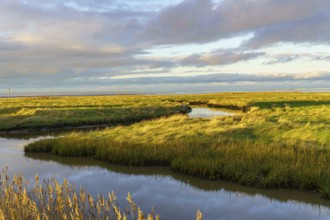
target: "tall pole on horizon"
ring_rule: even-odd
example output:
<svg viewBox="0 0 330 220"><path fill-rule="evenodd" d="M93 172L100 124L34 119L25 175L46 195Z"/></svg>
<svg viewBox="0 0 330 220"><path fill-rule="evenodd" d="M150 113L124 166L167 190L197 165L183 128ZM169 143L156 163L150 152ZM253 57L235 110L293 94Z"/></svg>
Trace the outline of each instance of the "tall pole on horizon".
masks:
<svg viewBox="0 0 330 220"><path fill-rule="evenodd" d="M12 89L8 88L8 97L12 96L11 95L11 90Z"/></svg>

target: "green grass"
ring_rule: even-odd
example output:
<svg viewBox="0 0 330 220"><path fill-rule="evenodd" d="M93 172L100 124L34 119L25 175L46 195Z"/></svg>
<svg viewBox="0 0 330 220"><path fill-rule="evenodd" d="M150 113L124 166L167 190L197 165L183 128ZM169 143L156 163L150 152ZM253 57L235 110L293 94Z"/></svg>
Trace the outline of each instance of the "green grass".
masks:
<svg viewBox="0 0 330 220"><path fill-rule="evenodd" d="M246 185L256 186L266 188L292 188L302 190L316 191L325 198L330 198L330 93L227 93L225 94L190 95L149 97L159 103L188 103L222 107L227 106L241 108L248 112L234 116L209 119L190 118L182 115L146 121L127 126L119 126L98 131L86 132L71 132L60 138L38 141L25 147L25 152L47 152L65 156L86 156L91 157L112 163L130 165L157 165L168 166L177 171L186 174L214 180L228 180Z"/></svg>
<svg viewBox="0 0 330 220"><path fill-rule="evenodd" d="M26 129L31 130L35 130L49 128L62 128L68 126L78 126L108 124L123 124L136 122L147 119L187 112L185 105L201 105L220 108L228 108L238 110L248 111L251 107L263 109L268 109L285 106L290 102L290 107L313 107L317 106L321 108L323 105L327 106L330 102L328 93L222 93L218 94L188 95L137 95L109 96L53 97L2 98L0 98L0 131L22 130Z"/></svg>
<svg viewBox="0 0 330 220"><path fill-rule="evenodd" d="M141 96L99 96L97 97L50 97L22 98L0 99L0 131L22 130L25 129L35 130L49 128L62 128L68 126L101 125L102 124L126 124L153 118L187 112L189 110L179 103L161 101L157 98Z"/></svg>

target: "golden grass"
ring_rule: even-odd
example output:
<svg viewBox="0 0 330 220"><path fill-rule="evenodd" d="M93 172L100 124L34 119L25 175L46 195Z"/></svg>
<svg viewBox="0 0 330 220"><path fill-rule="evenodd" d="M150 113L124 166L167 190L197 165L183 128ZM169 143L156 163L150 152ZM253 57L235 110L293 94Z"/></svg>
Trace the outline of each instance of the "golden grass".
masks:
<svg viewBox="0 0 330 220"><path fill-rule="evenodd" d="M61 128L67 126L94 125L107 124L130 123L163 116L167 116L179 113L186 113L187 109L182 106L189 105L202 105L212 107L224 107L232 109L248 111L252 106L254 110L261 109L286 106L288 109L299 106L329 105L330 101L330 93L308 93L260 92L258 93L224 93L189 95L151 95L95 96L52 97L3 98L0 98L0 131L5 131L25 129Z"/></svg>
<svg viewBox="0 0 330 220"><path fill-rule="evenodd" d="M107 197L100 195L94 198L83 189L77 190L75 185L71 184L65 179L61 184L54 178L40 182L38 175L35 176L34 186L30 188L31 184L21 175L15 175L12 181L7 174L8 168L4 168L0 174L0 220L14 220L18 219L31 220L48 220L52 219L61 220L112 220L124 220L128 219L145 220L159 220L160 216L152 211L146 215L135 203L132 198L129 192L127 196L127 206L123 208L119 206L114 193L109 193ZM195 219L202 220L202 213L198 210Z"/></svg>
<svg viewBox="0 0 330 220"><path fill-rule="evenodd" d="M47 97L25 98L0 98L0 131L22 130L25 129L35 130L49 128L62 128L68 126L97 125L104 124L126 124L159 117L182 113L186 113L190 110L180 103L163 101L161 98L140 96L100 96L96 97Z"/></svg>
<svg viewBox="0 0 330 220"><path fill-rule="evenodd" d="M126 210L122 211L116 202L116 197L114 193L110 193L107 198L100 196L95 200L91 195L87 194L84 190L80 190L78 194L76 193L76 189L65 180L60 184L54 179L48 181L44 184L40 184L37 175L34 188L29 191L27 189L28 182L21 176L15 176L11 183L6 175L3 175L1 193L0 219L28 219L127 219L129 212ZM136 210L136 207L129 194L128 195L127 199L132 209L132 215L138 215L138 219L147 219L140 209ZM159 219L158 215L155 219Z"/></svg>
<svg viewBox="0 0 330 220"><path fill-rule="evenodd" d="M141 122L128 126L119 126L103 130L87 132L72 132L56 139L39 141L26 146L26 152L49 152L65 156L87 156L113 163L131 165L159 165L168 166L175 170L187 174L212 179L224 179L248 185L271 188L292 188L319 192L323 197L330 198L330 94L272 93L243 93L241 94L229 94L185 96L164 96L163 100L171 98L173 102L180 101L215 103L235 104L234 98L238 98L238 103L249 103L247 112L234 116L209 119L191 118L181 115Z"/></svg>

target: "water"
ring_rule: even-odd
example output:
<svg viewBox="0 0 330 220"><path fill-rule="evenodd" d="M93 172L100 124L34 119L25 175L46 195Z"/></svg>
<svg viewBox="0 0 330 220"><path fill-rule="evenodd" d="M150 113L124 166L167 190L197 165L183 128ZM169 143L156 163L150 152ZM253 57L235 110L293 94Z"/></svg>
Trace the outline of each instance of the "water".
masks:
<svg viewBox="0 0 330 220"><path fill-rule="evenodd" d="M212 118L218 116L231 116L235 115L235 114L223 111L217 109L205 108L197 107L199 108L192 108L191 112L188 114L189 116L194 118L198 117L205 118Z"/></svg>
<svg viewBox="0 0 330 220"><path fill-rule="evenodd" d="M24 145L38 138L10 138L0 138L0 168L8 164L10 174L21 173L27 178L33 180L37 172L41 178L49 178L55 176L60 182L64 178L85 188L94 195L115 191L120 204L126 204L125 199L127 192L131 192L133 199L146 212L150 211L151 207L155 208L156 212L160 214L162 219L194 219L196 210L200 208L205 219L226 219L231 220L240 219L253 220L264 219L271 220L280 219L321 220L330 219L330 201L317 198L315 194L286 190L265 190L249 187L244 187L226 182L215 182L202 180L174 173L167 168L149 167L136 168L123 166L116 166L86 158L69 158L43 154L32 154L24 155L23 149Z"/></svg>

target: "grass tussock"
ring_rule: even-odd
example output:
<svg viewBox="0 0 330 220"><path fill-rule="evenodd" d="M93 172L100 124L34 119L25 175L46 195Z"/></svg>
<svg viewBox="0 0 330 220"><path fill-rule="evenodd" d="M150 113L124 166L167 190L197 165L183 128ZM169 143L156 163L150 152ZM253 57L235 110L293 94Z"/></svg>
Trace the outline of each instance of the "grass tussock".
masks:
<svg viewBox="0 0 330 220"><path fill-rule="evenodd" d="M100 195L95 199L83 189L77 190L75 185L71 184L66 180L60 183L54 178L40 182L39 178L36 174L33 187L22 175L15 175L11 181L7 173L7 167L0 174L0 220L15 219L20 219L31 220L42 219L46 220L50 219L63 220L81 220L85 219L100 220L110 219L123 220L127 219L146 220L159 220L160 216L155 214L153 210L150 213L146 214L136 205L129 192L127 196L127 206L123 208L119 206L114 193L109 193L107 197ZM195 219L202 220L202 214L198 210Z"/></svg>

